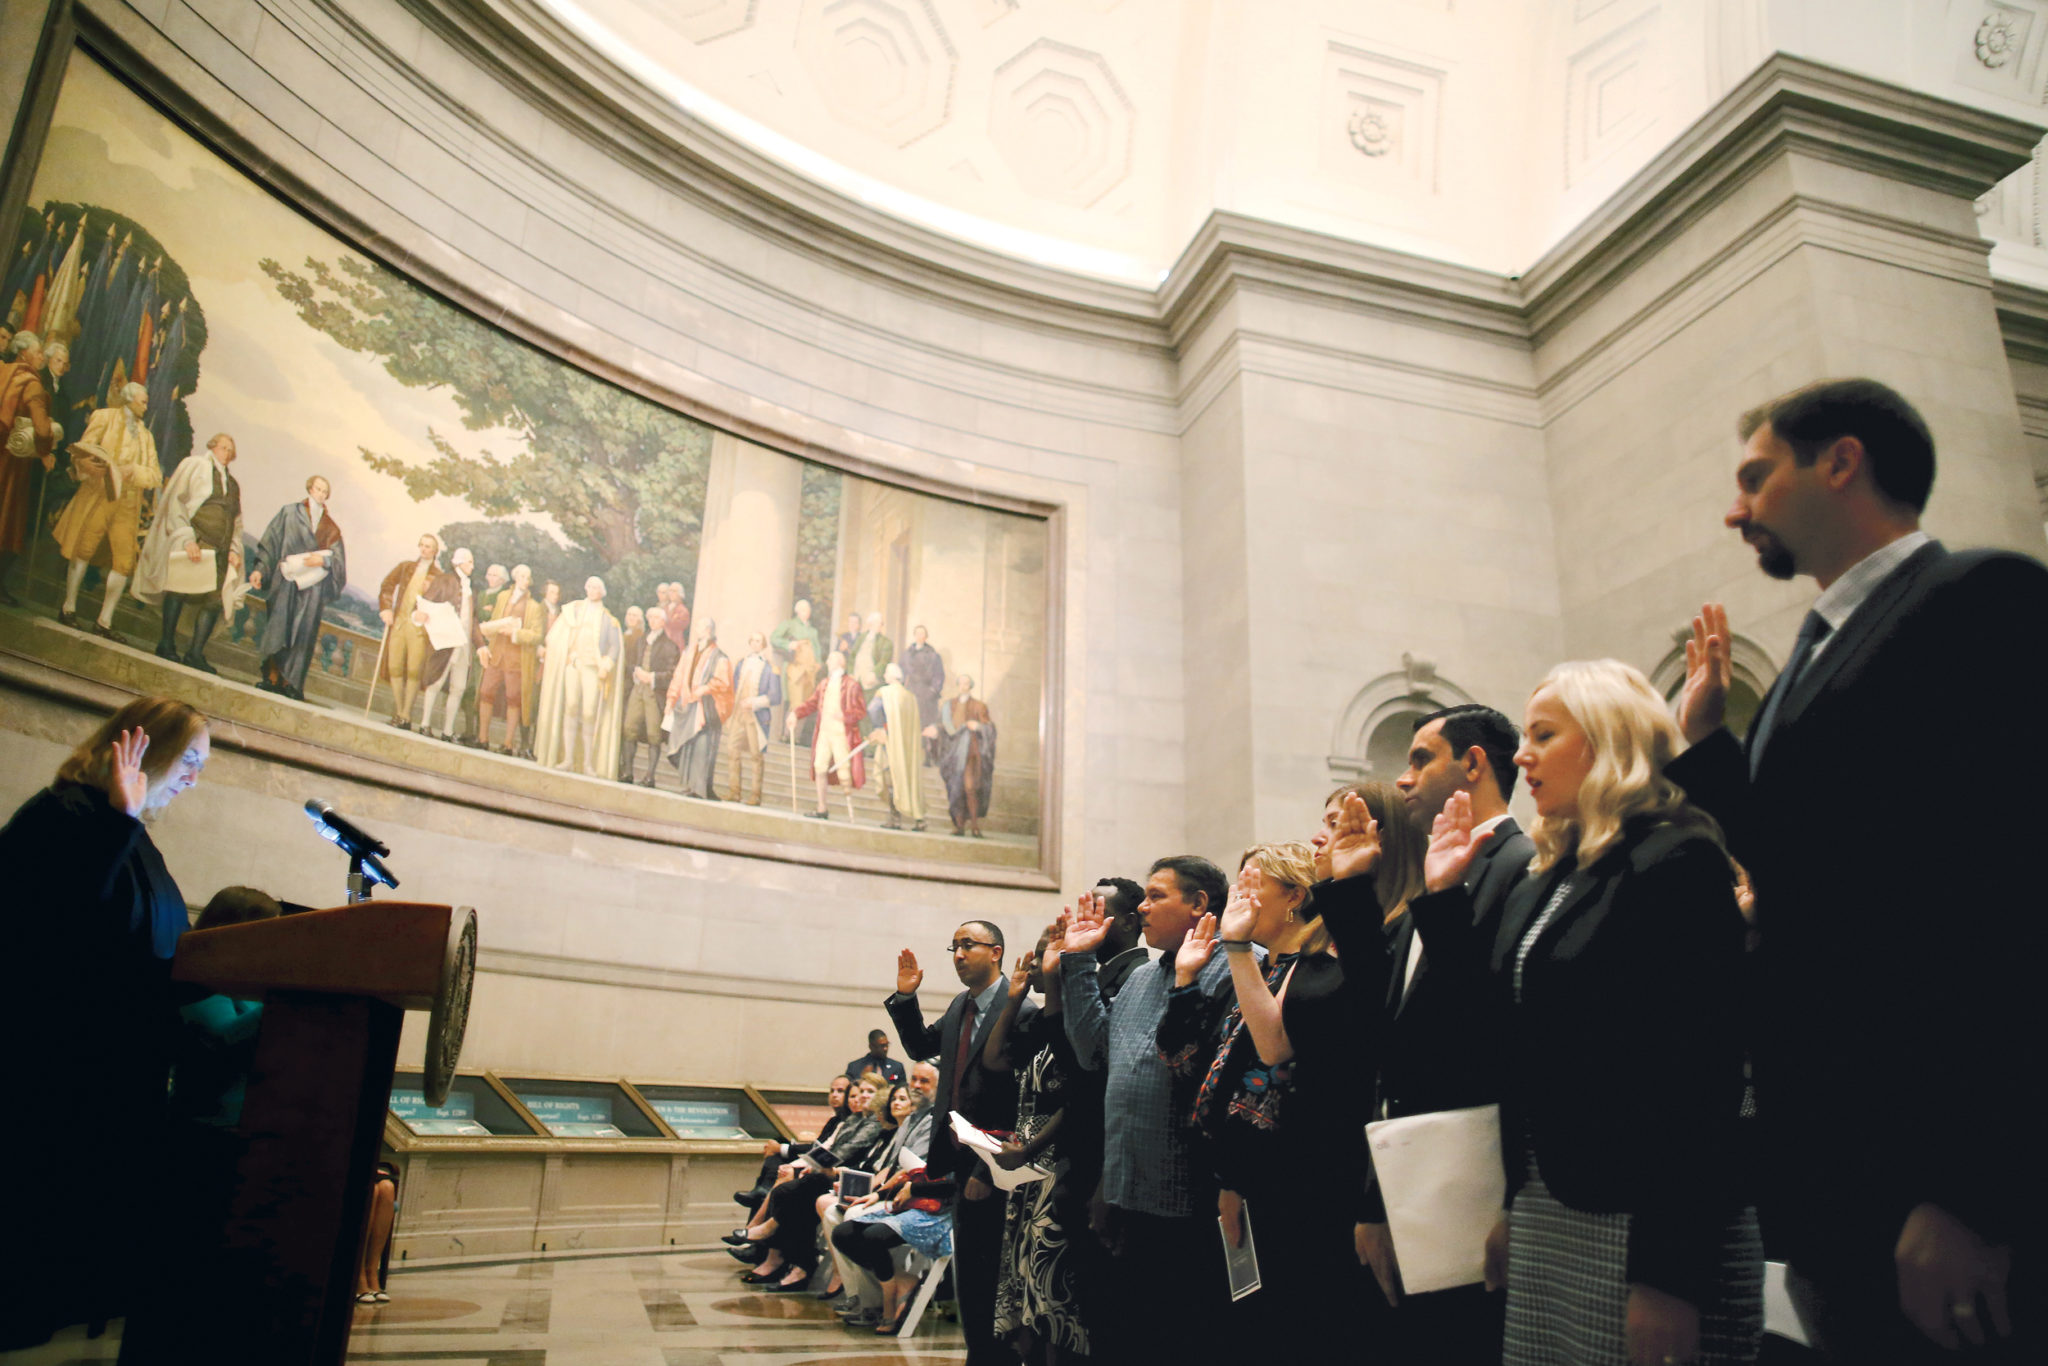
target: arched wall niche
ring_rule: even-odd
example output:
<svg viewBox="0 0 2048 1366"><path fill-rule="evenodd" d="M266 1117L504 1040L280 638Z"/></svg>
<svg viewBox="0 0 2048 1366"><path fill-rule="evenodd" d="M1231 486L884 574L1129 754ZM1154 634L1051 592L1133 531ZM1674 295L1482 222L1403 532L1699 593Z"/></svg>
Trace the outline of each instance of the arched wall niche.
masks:
<svg viewBox="0 0 2048 1366"><path fill-rule="evenodd" d="M1345 708L1333 730L1326 762L1329 777L1338 783L1365 780L1392 781L1404 766L1415 719L1449 706L1473 703L1477 700L1458 685L1438 676L1434 663L1404 651L1401 670L1376 677L1362 687Z"/></svg>
<svg viewBox="0 0 2048 1366"><path fill-rule="evenodd" d="M1776 678L1778 666L1763 647L1745 635L1737 633L1731 637L1731 684L1726 713L1726 725L1739 738L1745 737L1763 698ZM1690 626L1673 629L1674 646L1650 672L1650 681L1662 696L1674 703L1685 679L1685 645L1692 635Z"/></svg>

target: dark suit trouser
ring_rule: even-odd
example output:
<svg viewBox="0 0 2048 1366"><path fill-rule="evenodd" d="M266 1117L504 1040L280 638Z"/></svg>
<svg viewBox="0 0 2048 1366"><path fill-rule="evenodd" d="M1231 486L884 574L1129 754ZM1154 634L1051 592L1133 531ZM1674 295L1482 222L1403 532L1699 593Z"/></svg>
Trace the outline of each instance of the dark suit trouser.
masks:
<svg viewBox="0 0 2048 1366"><path fill-rule="evenodd" d="M1403 1366L1437 1366L1497 1366L1502 1359L1505 1293L1489 1291L1477 1284L1406 1297L1390 1317L1391 1362ZM1371 1282L1371 1294L1382 1297L1376 1281Z"/></svg>
<svg viewBox="0 0 2048 1366"><path fill-rule="evenodd" d="M1092 1361L1123 1366L1224 1361L1236 1358L1235 1324L1213 1198L1208 1196L1202 1212L1183 1217L1167 1217L1124 1211L1113 1212L1122 1238L1109 1262L1108 1291L1092 1303L1100 1309L1100 1346L1091 1338Z"/></svg>
<svg viewBox="0 0 2048 1366"><path fill-rule="evenodd" d="M2016 1337L1996 1345L1951 1352L1934 1345L1905 1317L1899 1305L1896 1270L1889 1256L1854 1266L1790 1267L1786 1286L1807 1336L1826 1362L1847 1366L1864 1366L1868 1363L1903 1366L2011 1366L2048 1360L2048 1269L2039 1261L2016 1261L2007 1287Z"/></svg>
<svg viewBox="0 0 2048 1366"><path fill-rule="evenodd" d="M977 1202L961 1198L955 1201L954 1226L954 1257L951 1264L969 1366L1013 1366L1014 1356L994 1335L994 1305L1000 1269L1007 1201L997 1192Z"/></svg>

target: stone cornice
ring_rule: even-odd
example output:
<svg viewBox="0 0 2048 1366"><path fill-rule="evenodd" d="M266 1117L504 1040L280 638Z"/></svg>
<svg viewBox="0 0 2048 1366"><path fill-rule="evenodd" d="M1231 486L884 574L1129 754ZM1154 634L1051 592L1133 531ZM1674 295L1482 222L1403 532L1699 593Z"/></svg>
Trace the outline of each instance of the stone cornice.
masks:
<svg viewBox="0 0 2048 1366"><path fill-rule="evenodd" d="M2026 164L2042 134L2041 127L1781 53L1772 56L1682 134L1520 278L1532 333L1540 340L1743 183L1774 157L1788 149L1971 201Z"/></svg>
<svg viewBox="0 0 2048 1366"><path fill-rule="evenodd" d="M2010 357L2035 364L2048 365L2048 290L2001 280L1994 287L1994 301L2006 350ZM2032 434L2048 436L2048 430Z"/></svg>

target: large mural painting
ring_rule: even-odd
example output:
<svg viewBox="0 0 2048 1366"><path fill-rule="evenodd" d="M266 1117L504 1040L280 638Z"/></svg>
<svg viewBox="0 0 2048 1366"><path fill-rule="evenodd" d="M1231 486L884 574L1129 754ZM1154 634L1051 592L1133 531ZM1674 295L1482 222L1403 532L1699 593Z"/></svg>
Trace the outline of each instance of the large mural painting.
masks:
<svg viewBox="0 0 2048 1366"><path fill-rule="evenodd" d="M6 361L0 368L0 647L73 671L183 695L231 719L536 799L779 843L1024 870L1040 867L1049 559L1048 522L842 472L741 439L583 371L413 284L280 202L82 54L75 55L0 293Z"/></svg>

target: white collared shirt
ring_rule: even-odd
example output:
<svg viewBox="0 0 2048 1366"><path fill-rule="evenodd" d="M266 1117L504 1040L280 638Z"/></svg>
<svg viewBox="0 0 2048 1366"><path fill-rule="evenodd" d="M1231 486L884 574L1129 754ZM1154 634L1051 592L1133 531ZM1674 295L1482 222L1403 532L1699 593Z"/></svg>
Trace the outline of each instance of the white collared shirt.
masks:
<svg viewBox="0 0 2048 1366"><path fill-rule="evenodd" d="M1816 598L1812 609L1828 623L1829 633L1814 644L1807 657L1808 666L1823 653L1860 606L1873 594L1879 585L1931 539L1925 532L1916 529L1871 553L1850 568Z"/></svg>

